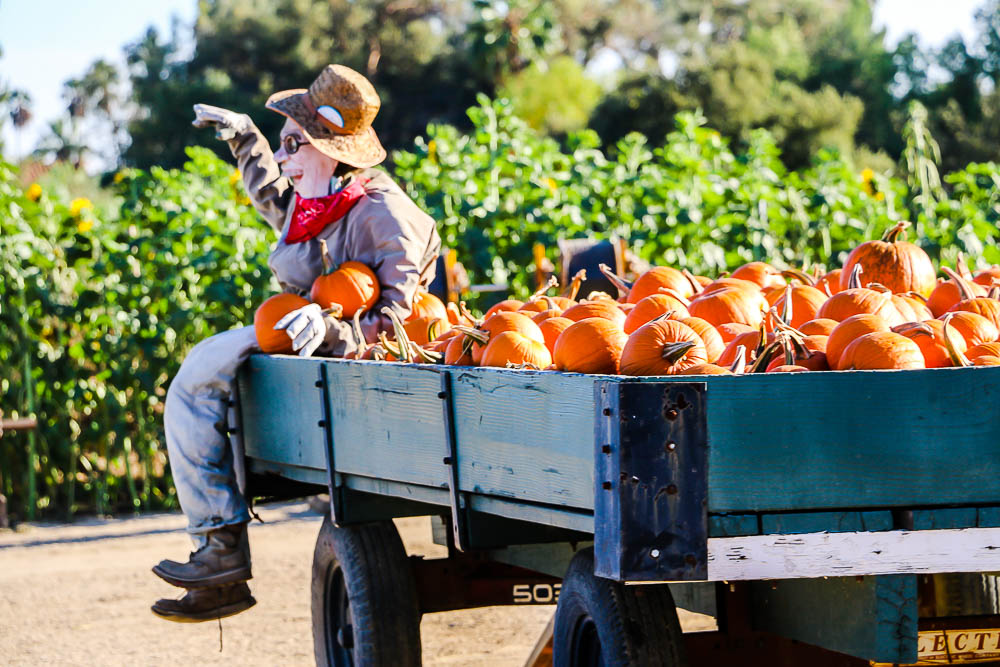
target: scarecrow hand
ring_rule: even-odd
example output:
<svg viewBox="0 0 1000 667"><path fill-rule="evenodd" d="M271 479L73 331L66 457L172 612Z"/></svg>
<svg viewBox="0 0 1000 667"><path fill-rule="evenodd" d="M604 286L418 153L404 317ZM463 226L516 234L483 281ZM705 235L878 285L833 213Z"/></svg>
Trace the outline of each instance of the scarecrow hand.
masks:
<svg viewBox="0 0 1000 667"><path fill-rule="evenodd" d="M203 104L195 104L193 108L195 113L195 119L191 124L198 128L214 127L217 139L228 141L248 131L253 124L249 116L211 105Z"/></svg>
<svg viewBox="0 0 1000 667"><path fill-rule="evenodd" d="M299 356L306 357L311 356L324 341L327 331L327 324L319 305L312 303L287 314L274 325L275 330L284 329L293 342L293 349L298 352Z"/></svg>

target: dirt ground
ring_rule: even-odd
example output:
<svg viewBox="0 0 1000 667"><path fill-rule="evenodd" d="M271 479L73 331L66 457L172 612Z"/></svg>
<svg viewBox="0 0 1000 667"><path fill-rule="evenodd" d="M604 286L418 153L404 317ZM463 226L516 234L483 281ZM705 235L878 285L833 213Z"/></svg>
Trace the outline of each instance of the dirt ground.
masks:
<svg viewBox="0 0 1000 667"><path fill-rule="evenodd" d="M179 514L164 514L113 520L88 520L69 525L23 525L16 531L0 531L0 661L5 665L313 665L309 595L310 571L314 541L322 519L302 504L283 504L262 508L263 523L250 524L255 579L250 583L258 606L242 614L223 620L223 649L220 653L218 623L178 624L159 620L148 609L158 597L178 597L179 591L151 574L150 567L163 558L185 560L191 544L183 532L184 518ZM424 665L522 665L554 611L554 606L498 607L424 615L421 627ZM430 541L430 519L423 517L396 521L409 553L439 558L445 550ZM684 626L694 628L705 618L680 612Z"/></svg>

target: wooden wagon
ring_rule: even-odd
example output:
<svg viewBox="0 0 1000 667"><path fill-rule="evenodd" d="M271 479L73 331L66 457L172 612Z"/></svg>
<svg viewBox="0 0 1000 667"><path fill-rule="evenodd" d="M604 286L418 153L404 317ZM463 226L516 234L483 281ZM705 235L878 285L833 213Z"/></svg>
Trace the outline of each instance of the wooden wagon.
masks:
<svg viewBox="0 0 1000 667"><path fill-rule="evenodd" d="M328 491L331 509L318 538L313 565L312 610L317 664L419 664L419 617L421 613L496 604L557 604L553 633L555 664L840 665L879 663L934 664L1000 657L1000 595L991 572L1000 570L1000 368L638 378L257 355L240 372L232 426L240 475L253 496L289 496ZM391 518L422 515L437 516L448 559L407 558ZM680 633L676 606L716 617L716 632Z"/></svg>

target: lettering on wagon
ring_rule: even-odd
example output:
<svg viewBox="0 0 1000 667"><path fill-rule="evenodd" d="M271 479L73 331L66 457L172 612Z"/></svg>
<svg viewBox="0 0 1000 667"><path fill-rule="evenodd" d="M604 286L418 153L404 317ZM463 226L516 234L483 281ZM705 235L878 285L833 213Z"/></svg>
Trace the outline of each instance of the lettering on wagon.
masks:
<svg viewBox="0 0 1000 667"><path fill-rule="evenodd" d="M517 584L513 585L513 600L514 604L549 604L557 602L561 588L561 583L551 584L542 584Z"/></svg>

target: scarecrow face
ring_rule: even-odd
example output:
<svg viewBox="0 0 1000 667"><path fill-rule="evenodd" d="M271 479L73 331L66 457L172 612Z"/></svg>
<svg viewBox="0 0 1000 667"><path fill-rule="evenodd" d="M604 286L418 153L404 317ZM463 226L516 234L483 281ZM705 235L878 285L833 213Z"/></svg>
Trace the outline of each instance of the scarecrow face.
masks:
<svg viewBox="0 0 1000 667"><path fill-rule="evenodd" d="M338 161L323 154L308 142L298 125L288 118L281 131L281 146L274 156L275 160L280 166L282 175L290 179L297 194L304 198L314 198L329 195L330 182Z"/></svg>

